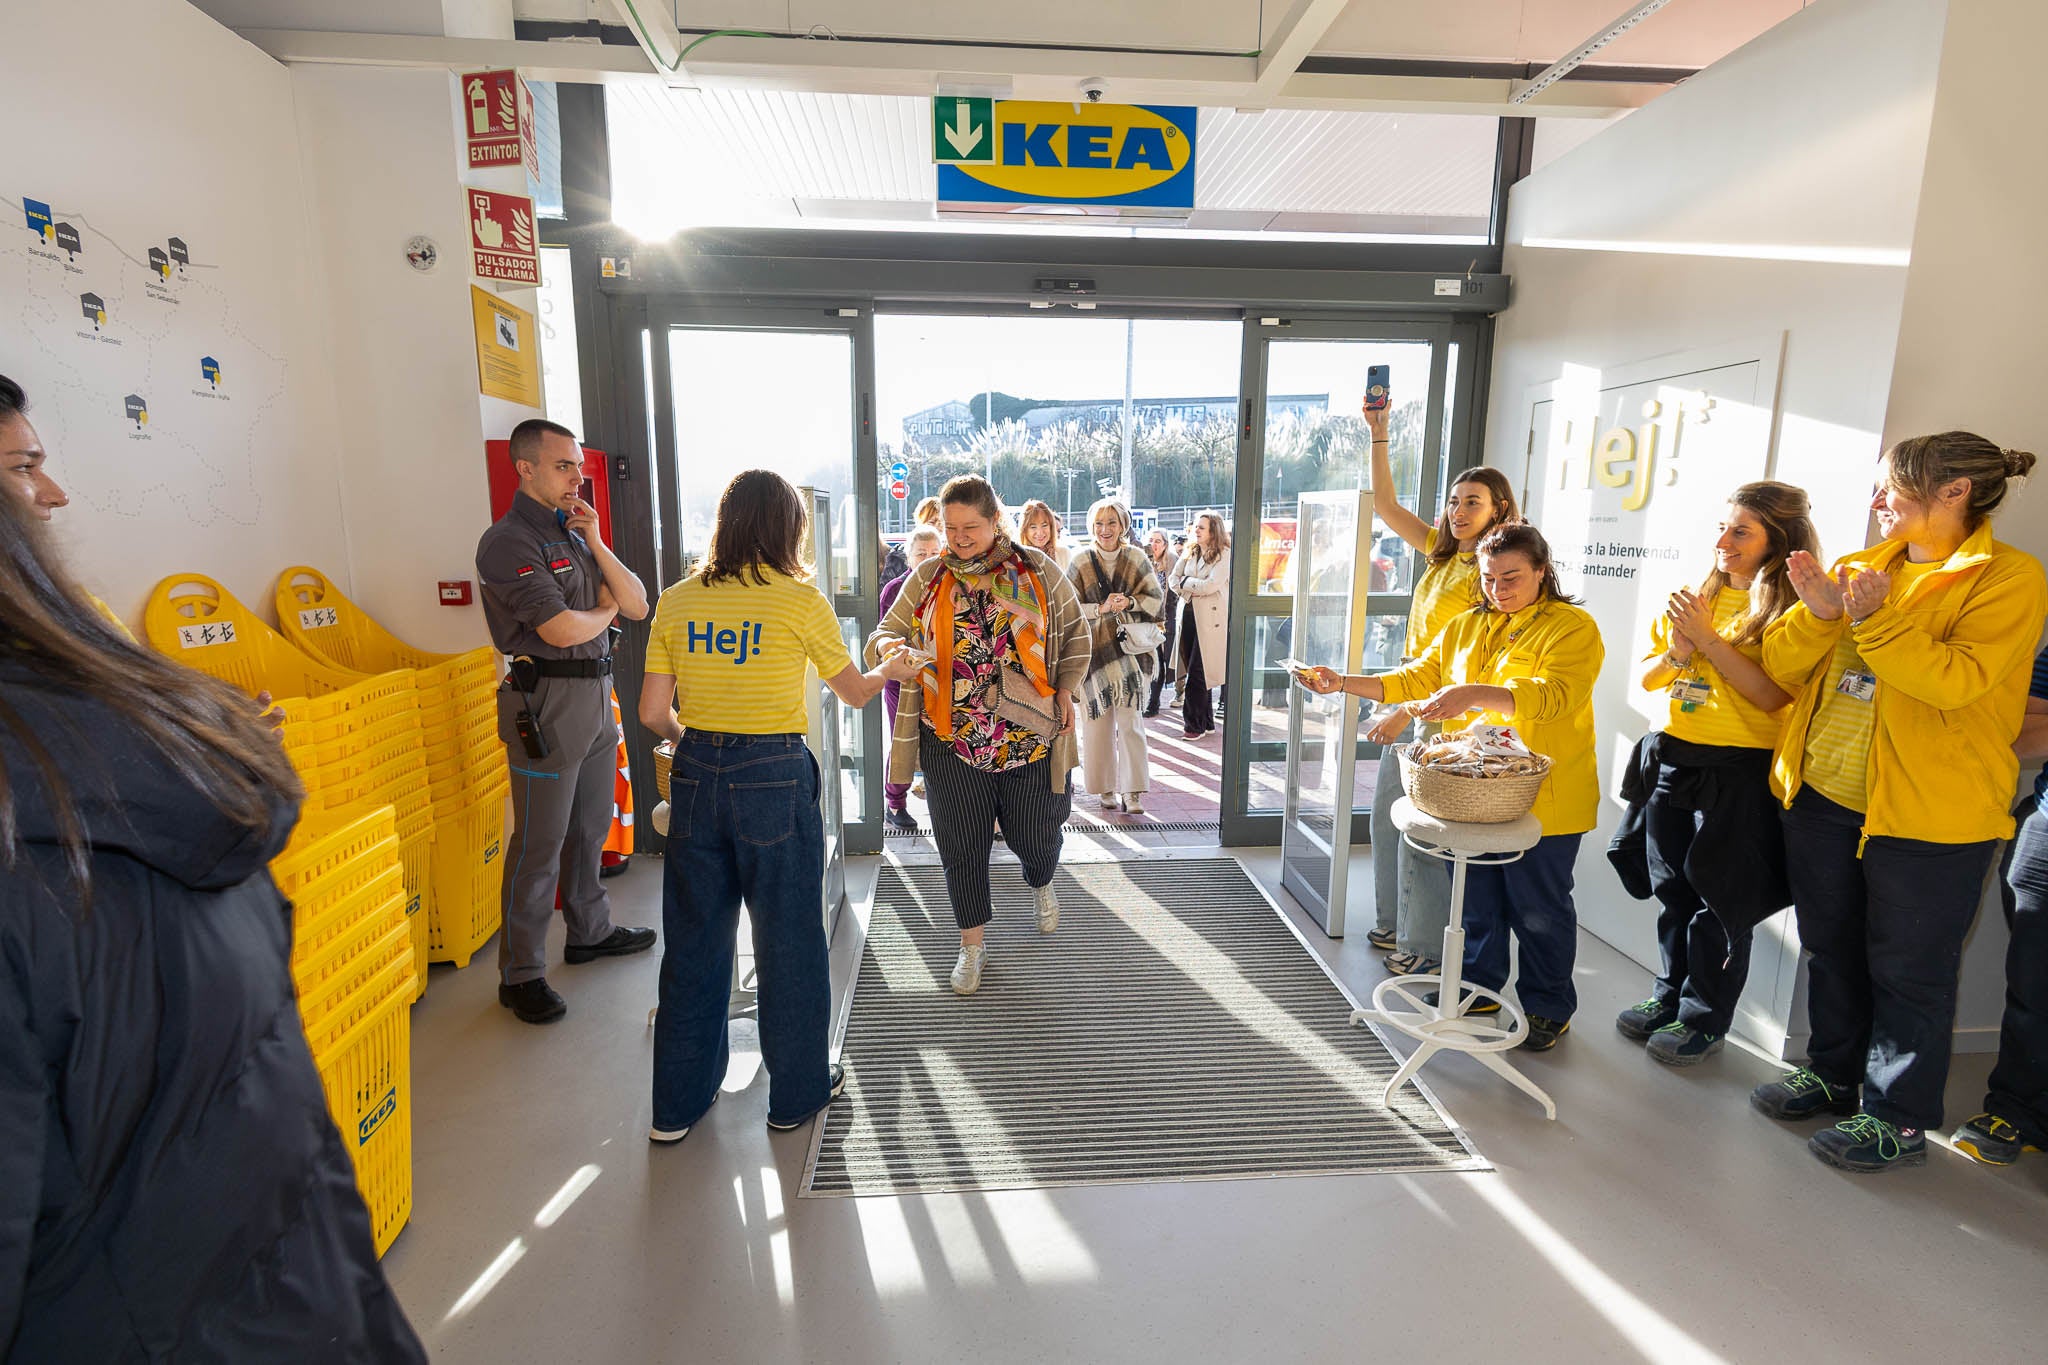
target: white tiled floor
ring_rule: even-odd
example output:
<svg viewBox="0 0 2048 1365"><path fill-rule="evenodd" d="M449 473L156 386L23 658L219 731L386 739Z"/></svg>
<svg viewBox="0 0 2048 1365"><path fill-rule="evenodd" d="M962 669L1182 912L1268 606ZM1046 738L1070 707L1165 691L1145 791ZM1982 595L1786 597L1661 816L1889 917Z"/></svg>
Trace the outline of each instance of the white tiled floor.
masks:
<svg viewBox="0 0 2048 1365"><path fill-rule="evenodd" d="M1995 1172L1938 1149L1926 1169L1858 1179L1822 1167L1805 1152L1804 1134L1755 1115L1744 1096L1775 1067L1734 1048L1692 1073L1662 1069L1611 1030L1612 1012L1643 994L1647 974L1596 941L1582 937L1577 1025L1555 1053L1525 1060L1561 1106L1557 1123L1476 1066L1441 1058L1424 1074L1496 1168L1494 1173L1167 1184L898 1199L798 1199L808 1132L770 1137L763 1126L765 1087L740 1054L723 1100L682 1145L652 1151L644 1138L656 955L552 971L571 1016L549 1029L520 1025L496 1005L490 951L461 972L439 967L415 1016L416 1214L386 1260L397 1289L436 1359L452 1362L1281 1361L1425 1360L1424 1352L1517 1362L2039 1360L2048 1306L2048 1155ZM620 923L657 923L661 863L642 859L610 885ZM1382 970L1360 934L1336 943L1296 918L1356 996L1367 996ZM1959 1057L1948 1092L1954 1118L1973 1112L1990 1059ZM835 980L850 975L858 934L846 921L834 941ZM1270 885L1278 859L1259 851L1245 862ZM872 889L872 859L853 876L857 900ZM1201 1075L1188 1073L1188 1104L1200 1104Z"/></svg>

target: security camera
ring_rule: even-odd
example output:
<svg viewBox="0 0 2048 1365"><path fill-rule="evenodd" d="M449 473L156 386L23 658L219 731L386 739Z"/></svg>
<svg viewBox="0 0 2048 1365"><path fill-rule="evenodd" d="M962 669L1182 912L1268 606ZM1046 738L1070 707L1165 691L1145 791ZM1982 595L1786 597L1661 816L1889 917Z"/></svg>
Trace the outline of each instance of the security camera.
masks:
<svg viewBox="0 0 2048 1365"><path fill-rule="evenodd" d="M1106 78L1085 78L1080 85L1081 90L1088 102L1097 103L1101 101L1104 95L1106 86Z"/></svg>

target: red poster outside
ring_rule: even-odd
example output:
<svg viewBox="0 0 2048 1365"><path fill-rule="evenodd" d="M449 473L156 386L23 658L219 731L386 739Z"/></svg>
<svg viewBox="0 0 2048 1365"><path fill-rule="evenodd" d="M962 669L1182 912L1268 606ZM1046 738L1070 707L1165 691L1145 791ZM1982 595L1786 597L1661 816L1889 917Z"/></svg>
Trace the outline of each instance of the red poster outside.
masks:
<svg viewBox="0 0 2048 1365"><path fill-rule="evenodd" d="M508 69L466 73L462 78L464 118L468 166L476 168L523 165L529 175L538 175L532 96L529 88L516 72Z"/></svg>
<svg viewBox="0 0 2048 1365"><path fill-rule="evenodd" d="M536 285L540 282L534 206L530 197L473 189L465 190L473 259L473 273L480 279Z"/></svg>

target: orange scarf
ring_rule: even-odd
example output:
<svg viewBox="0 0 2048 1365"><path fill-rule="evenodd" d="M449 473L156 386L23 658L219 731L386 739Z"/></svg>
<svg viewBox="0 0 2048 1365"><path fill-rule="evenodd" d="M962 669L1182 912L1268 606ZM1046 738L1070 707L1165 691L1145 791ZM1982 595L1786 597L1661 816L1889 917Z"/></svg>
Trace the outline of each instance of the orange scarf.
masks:
<svg viewBox="0 0 2048 1365"><path fill-rule="evenodd" d="M989 578L989 596L1008 619L1013 651L1024 676L1042 698L1055 695L1046 664L1044 638L1048 611L1046 590L1038 572L1006 541L999 540L987 558L960 563L961 572ZM954 735L952 680L954 676L955 616L955 589L963 586L955 574L951 555L930 585L919 611L924 637L932 643L934 659L919 675L926 713L938 738L950 741ZM941 679L947 680L944 694L941 690Z"/></svg>

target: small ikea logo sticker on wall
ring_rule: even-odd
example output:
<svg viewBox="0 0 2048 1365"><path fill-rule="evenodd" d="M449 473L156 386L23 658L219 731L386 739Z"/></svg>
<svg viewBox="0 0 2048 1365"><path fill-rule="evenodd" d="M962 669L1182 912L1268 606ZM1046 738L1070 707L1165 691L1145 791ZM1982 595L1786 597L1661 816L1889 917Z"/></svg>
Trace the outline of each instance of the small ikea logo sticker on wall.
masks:
<svg viewBox="0 0 2048 1365"><path fill-rule="evenodd" d="M1194 205L1196 109L1192 107L965 100L940 98L934 101L938 199L943 204L1038 203L1188 210ZM949 106L955 109L950 124L944 116Z"/></svg>
<svg viewBox="0 0 2048 1365"><path fill-rule="evenodd" d="M397 1106L395 1085L371 1112L362 1118L359 1124L358 1146L365 1145L381 1126L395 1114Z"/></svg>

